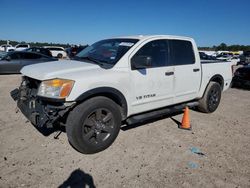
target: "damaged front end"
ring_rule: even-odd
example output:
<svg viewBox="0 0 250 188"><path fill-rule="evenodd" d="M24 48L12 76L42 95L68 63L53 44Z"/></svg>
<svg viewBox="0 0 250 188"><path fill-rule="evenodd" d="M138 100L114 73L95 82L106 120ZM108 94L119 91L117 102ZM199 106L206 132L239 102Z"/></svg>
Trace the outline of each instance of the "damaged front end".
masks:
<svg viewBox="0 0 250 188"><path fill-rule="evenodd" d="M41 81L37 80L24 76L21 83L20 87L10 92L12 98L17 102L17 106L21 111L25 115L29 121L37 127L42 128L40 127L52 128L57 125L61 125L65 122L65 118L70 109L74 106L74 103L67 103L61 99L60 100L54 99L44 98L37 95L38 89Z"/></svg>

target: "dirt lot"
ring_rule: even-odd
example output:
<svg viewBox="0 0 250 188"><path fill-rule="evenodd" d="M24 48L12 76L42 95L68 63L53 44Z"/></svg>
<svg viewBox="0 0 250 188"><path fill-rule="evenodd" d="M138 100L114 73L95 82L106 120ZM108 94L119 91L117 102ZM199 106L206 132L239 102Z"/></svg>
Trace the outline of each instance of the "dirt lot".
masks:
<svg viewBox="0 0 250 188"><path fill-rule="evenodd" d="M9 92L19 84L20 75L11 76L0 76L0 157L0 187L59 187L93 185L97 187L213 187L250 187L250 91L235 89L230 89L223 94L221 104L216 112L212 114L203 114L191 110L192 131L179 130L176 124L171 118L167 118L124 131L122 129L117 139L111 147L100 153L93 155L83 155L75 151L68 143L66 134L62 133L58 140L53 139L54 133L45 138L27 121L21 113L15 114L15 102L9 97ZM182 115L172 117L180 122Z"/></svg>

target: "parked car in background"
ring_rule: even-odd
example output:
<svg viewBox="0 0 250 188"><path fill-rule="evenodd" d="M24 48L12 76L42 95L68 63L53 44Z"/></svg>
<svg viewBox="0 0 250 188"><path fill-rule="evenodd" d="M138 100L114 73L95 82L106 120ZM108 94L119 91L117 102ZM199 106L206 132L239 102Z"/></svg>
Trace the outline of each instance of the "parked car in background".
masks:
<svg viewBox="0 0 250 188"><path fill-rule="evenodd" d="M246 65L246 66L238 68L235 72L234 75L232 82L232 87L240 87L248 89L250 89L250 65Z"/></svg>
<svg viewBox="0 0 250 188"><path fill-rule="evenodd" d="M52 54L50 50L46 48L38 47L30 47L32 48L25 49L25 51L30 52L36 52L47 56L52 57Z"/></svg>
<svg viewBox="0 0 250 188"><path fill-rule="evenodd" d="M231 51L231 52L234 56L235 57L239 57L241 55L242 51Z"/></svg>
<svg viewBox="0 0 250 188"><path fill-rule="evenodd" d="M7 54L7 52L1 51L0 52L0 59Z"/></svg>
<svg viewBox="0 0 250 188"><path fill-rule="evenodd" d="M67 54L69 58L72 58L78 53L87 47L89 46L87 45L83 45L85 46L77 46L71 47L66 49Z"/></svg>
<svg viewBox="0 0 250 188"><path fill-rule="evenodd" d="M229 52L223 52L219 54L216 56L217 59L222 60L231 60L233 57L234 56L233 53Z"/></svg>
<svg viewBox="0 0 250 188"><path fill-rule="evenodd" d="M229 61L234 65L236 66L236 64L237 66L240 61L240 58L236 56L235 56L233 57L229 60L227 61Z"/></svg>
<svg viewBox="0 0 250 188"><path fill-rule="evenodd" d="M42 54L31 52L19 51L15 51L13 52L9 52L0 58L0 74L21 73L20 72L21 68L27 65L35 64L45 62L54 61L58 61L56 60L58 59L47 56L46 56Z"/></svg>
<svg viewBox="0 0 250 188"><path fill-rule="evenodd" d="M203 60L216 60L216 57L209 55L208 55L204 52L199 52L200 59Z"/></svg>
<svg viewBox="0 0 250 188"><path fill-rule="evenodd" d="M204 50L199 50L199 52L201 52L205 53L205 54L210 56L215 57L218 55L216 51Z"/></svg>
<svg viewBox="0 0 250 188"><path fill-rule="evenodd" d="M28 48L30 48L30 45L28 44L19 44L15 46L15 51L22 51Z"/></svg>
<svg viewBox="0 0 250 188"><path fill-rule="evenodd" d="M239 56L237 53L235 56L234 52L222 52L216 56L216 59L220 60L224 61L222 60L230 62L234 65L235 65L239 64L237 63L240 62Z"/></svg>
<svg viewBox="0 0 250 188"><path fill-rule="evenodd" d="M244 51L242 55L240 55L239 59L240 57L240 60L238 64L241 65L246 65L250 64L250 51Z"/></svg>
<svg viewBox="0 0 250 188"><path fill-rule="evenodd" d="M68 57L67 56L67 54L64 48L63 47L53 46L45 46L43 47L51 51L53 57L62 58Z"/></svg>
<svg viewBox="0 0 250 188"><path fill-rule="evenodd" d="M4 44L0 46L0 51L4 51L9 52L10 51L14 51L15 49L12 45L6 44Z"/></svg>

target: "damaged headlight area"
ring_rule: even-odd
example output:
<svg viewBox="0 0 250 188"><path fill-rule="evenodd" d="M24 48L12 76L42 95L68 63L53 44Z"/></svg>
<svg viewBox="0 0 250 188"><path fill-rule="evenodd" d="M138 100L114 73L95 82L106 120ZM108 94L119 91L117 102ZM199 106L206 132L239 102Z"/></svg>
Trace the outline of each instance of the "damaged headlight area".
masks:
<svg viewBox="0 0 250 188"><path fill-rule="evenodd" d="M17 106L21 111L27 118L31 123L37 127L44 127L51 128L55 126L64 124L67 112L74 106L74 102L66 102L62 99L66 98L69 95L74 84L74 81L70 80L60 79L47 80L42 82L38 80L24 76L21 83L20 87L15 89L10 93L12 98L17 102ZM59 99L61 100L48 100L52 98L53 99Z"/></svg>
<svg viewBox="0 0 250 188"><path fill-rule="evenodd" d="M41 83L39 87L37 95L40 96L50 98L63 99L69 96L70 93L74 85L74 81L72 80L60 79L56 78L58 79L47 80L42 82Z"/></svg>

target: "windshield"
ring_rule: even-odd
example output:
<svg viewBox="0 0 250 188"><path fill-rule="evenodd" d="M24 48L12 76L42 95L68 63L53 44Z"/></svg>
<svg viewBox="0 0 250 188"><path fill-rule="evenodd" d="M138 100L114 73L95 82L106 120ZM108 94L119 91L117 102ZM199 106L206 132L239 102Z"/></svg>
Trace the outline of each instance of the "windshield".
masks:
<svg viewBox="0 0 250 188"><path fill-rule="evenodd" d="M110 39L104 40L97 42L90 46L89 46L77 54L76 57L77 59L81 58L84 59L88 59L93 61L97 63L105 63L113 65L115 65L119 60L138 40L136 39L125 39L119 38L121 39Z"/></svg>

